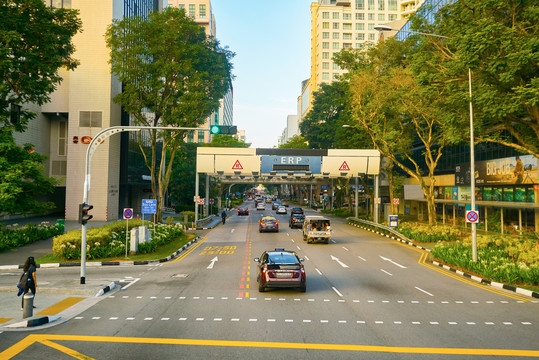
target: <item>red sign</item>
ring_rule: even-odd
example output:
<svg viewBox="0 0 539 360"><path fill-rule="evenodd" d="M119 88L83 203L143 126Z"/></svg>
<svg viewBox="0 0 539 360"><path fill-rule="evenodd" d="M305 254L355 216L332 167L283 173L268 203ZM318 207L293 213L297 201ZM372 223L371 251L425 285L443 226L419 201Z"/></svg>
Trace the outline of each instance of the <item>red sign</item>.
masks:
<svg viewBox="0 0 539 360"><path fill-rule="evenodd" d="M243 170L243 168L240 162L239 161L238 159L233 166L232 169L235 170Z"/></svg>
<svg viewBox="0 0 539 360"><path fill-rule="evenodd" d="M350 169L347 163L345 162L347 161L344 161L339 169L339 171L350 171Z"/></svg>
<svg viewBox="0 0 539 360"><path fill-rule="evenodd" d="M398 205L400 201L400 199L398 198L394 198L393 200L393 204Z"/></svg>
<svg viewBox="0 0 539 360"><path fill-rule="evenodd" d="M132 219L133 217L133 209L131 208L124 208L123 214L123 218L127 220Z"/></svg>
<svg viewBox="0 0 539 360"><path fill-rule="evenodd" d="M466 214L466 221L470 223L479 223L479 215L477 211L467 211Z"/></svg>

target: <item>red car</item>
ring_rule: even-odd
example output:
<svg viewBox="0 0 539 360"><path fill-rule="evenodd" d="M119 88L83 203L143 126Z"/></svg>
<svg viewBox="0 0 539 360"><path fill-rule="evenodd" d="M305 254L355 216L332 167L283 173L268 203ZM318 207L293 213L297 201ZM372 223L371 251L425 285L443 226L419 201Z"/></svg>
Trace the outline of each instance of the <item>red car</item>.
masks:
<svg viewBox="0 0 539 360"><path fill-rule="evenodd" d="M295 252L286 250L282 248L277 248L273 251L265 251L260 257L253 260L258 263L258 273L257 277L259 292L264 292L268 288L277 288L281 287L292 288L298 288L302 292L306 292L306 277L304 267L302 263L303 259L300 259Z"/></svg>
<svg viewBox="0 0 539 360"><path fill-rule="evenodd" d="M245 215L249 215L249 209L246 207L241 207L239 208L238 209L238 216Z"/></svg>

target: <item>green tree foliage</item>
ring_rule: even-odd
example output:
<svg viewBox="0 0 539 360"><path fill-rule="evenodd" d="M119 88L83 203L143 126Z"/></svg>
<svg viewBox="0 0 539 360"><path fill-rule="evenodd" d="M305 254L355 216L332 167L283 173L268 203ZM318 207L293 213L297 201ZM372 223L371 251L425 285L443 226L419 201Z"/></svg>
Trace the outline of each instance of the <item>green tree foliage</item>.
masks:
<svg viewBox="0 0 539 360"><path fill-rule="evenodd" d="M249 148L251 144L240 141L237 137L229 135L222 134L212 135L212 140L210 144L203 144L203 146L216 147L228 147L245 148Z"/></svg>
<svg viewBox="0 0 539 360"><path fill-rule="evenodd" d="M17 214L21 214L34 213L39 214L54 208L54 203L50 202L39 202L35 197L52 193L56 184L55 179L44 176L44 167L42 164L46 158L38 153L32 151L32 144L27 144L23 147L16 145L12 135L8 129L5 127L0 129L0 213Z"/></svg>
<svg viewBox="0 0 539 360"><path fill-rule="evenodd" d="M295 135L286 143L279 145L279 148L296 149L309 149L309 145L304 137L300 135Z"/></svg>
<svg viewBox="0 0 539 360"><path fill-rule="evenodd" d="M469 0L451 2L440 10L434 23L427 22L424 18L424 12L429 9L422 9L412 18L415 29L429 33L434 33L448 37L444 39L432 37L422 37L414 68L425 79L438 83L447 104L447 111L451 111L456 117L469 118L468 105L468 69L472 70L472 81L474 124L474 135L476 142L493 142L502 144L533 155L539 156L539 56L538 30L539 26L539 4L533 0Z"/></svg>
<svg viewBox="0 0 539 360"><path fill-rule="evenodd" d="M12 105L18 107L27 103L33 103L41 105L49 101L49 94L55 90L56 85L63 80L58 73L59 67L64 67L69 70L75 69L79 62L71 57L75 49L71 41L72 37L81 29L81 22L78 18L78 11L67 9L56 9L46 6L44 0L2 0L0 6L0 126L6 126L17 131L23 131L27 122L35 117L33 113L21 107L20 121L12 122L10 118Z"/></svg>
<svg viewBox="0 0 539 360"><path fill-rule="evenodd" d="M232 77L231 73L232 67L230 61L233 55L229 50L221 48L215 39L207 37L203 29L191 19L185 16L185 11L170 6L161 12L154 12L146 19L138 16L115 20L106 33L107 44L111 49L111 61L112 73L116 75L123 84L123 92L114 98L132 117L137 125L152 126L161 126L198 127L219 105L219 101L229 88ZM152 178L152 193L157 200L158 218L162 218L160 211L165 189L170 179L176 151L183 143L185 131L163 132L152 130L150 134L150 152L145 148L141 138L139 144ZM156 149L158 140L162 140L164 148L169 148L170 152L164 176L159 176L163 171L165 164L163 151L159 163Z"/></svg>

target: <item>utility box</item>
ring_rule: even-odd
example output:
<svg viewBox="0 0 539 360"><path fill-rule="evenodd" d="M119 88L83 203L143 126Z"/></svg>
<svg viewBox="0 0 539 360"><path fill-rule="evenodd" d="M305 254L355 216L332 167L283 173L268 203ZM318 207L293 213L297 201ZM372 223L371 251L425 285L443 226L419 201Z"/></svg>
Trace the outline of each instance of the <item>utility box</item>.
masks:
<svg viewBox="0 0 539 360"><path fill-rule="evenodd" d="M147 226L140 226L139 228L138 226L139 232L139 243L143 243L147 241L150 241L151 235L149 231L148 230Z"/></svg>
<svg viewBox="0 0 539 360"><path fill-rule="evenodd" d="M130 253L133 254L133 253L136 254L138 253L139 233L139 229L138 227L136 228L132 228L130 231Z"/></svg>

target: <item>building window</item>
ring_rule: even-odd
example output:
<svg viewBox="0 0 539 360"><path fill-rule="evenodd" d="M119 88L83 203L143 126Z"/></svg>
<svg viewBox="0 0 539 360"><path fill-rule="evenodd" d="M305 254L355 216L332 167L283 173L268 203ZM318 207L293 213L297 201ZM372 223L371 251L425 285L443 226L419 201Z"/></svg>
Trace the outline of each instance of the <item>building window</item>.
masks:
<svg viewBox="0 0 539 360"><path fill-rule="evenodd" d="M369 13L368 16L368 20L370 21L374 21L375 19L375 14L373 13Z"/></svg>
<svg viewBox="0 0 539 360"><path fill-rule="evenodd" d="M378 0L378 10L380 11L384 11L385 9L385 0Z"/></svg>
<svg viewBox="0 0 539 360"><path fill-rule="evenodd" d="M333 12L332 17L335 21L336 20L340 19L339 13L337 12Z"/></svg>
<svg viewBox="0 0 539 360"><path fill-rule="evenodd" d="M98 128L102 127L102 112L100 111L80 111L79 116L79 127L98 127Z"/></svg>
<svg viewBox="0 0 539 360"><path fill-rule="evenodd" d="M343 30L352 30L352 24L350 23L347 23L343 24Z"/></svg>
<svg viewBox="0 0 539 360"><path fill-rule="evenodd" d="M322 44L322 48L325 49L329 49L329 42L323 42Z"/></svg>
<svg viewBox="0 0 539 360"><path fill-rule="evenodd" d="M322 14L322 18L324 19L328 19L330 18L329 13L330 12L323 12Z"/></svg>
<svg viewBox="0 0 539 360"><path fill-rule="evenodd" d="M187 141L189 143L193 143L194 141L194 131L190 131L188 132Z"/></svg>
<svg viewBox="0 0 539 360"><path fill-rule="evenodd" d="M215 114L214 120L214 124L217 125L219 125L219 109L217 109L214 114Z"/></svg>
<svg viewBox="0 0 539 360"><path fill-rule="evenodd" d="M58 133L58 156L66 156L67 154L67 122L65 121L61 121L59 122Z"/></svg>
<svg viewBox="0 0 539 360"><path fill-rule="evenodd" d="M206 5L204 4L200 4L199 7L199 17L202 18L206 18Z"/></svg>
<svg viewBox="0 0 539 360"><path fill-rule="evenodd" d="M356 49L362 49L363 45L362 43L356 43Z"/></svg>
<svg viewBox="0 0 539 360"><path fill-rule="evenodd" d="M375 10L375 0L368 0L368 10Z"/></svg>
<svg viewBox="0 0 539 360"><path fill-rule="evenodd" d="M364 23L356 23L355 26L356 24L355 29L359 31L365 30L364 29Z"/></svg>
<svg viewBox="0 0 539 360"><path fill-rule="evenodd" d="M393 21L397 20L397 15L395 14L389 14L388 17L389 21Z"/></svg>
<svg viewBox="0 0 539 360"><path fill-rule="evenodd" d="M333 63L332 67L334 71L335 70L341 70L341 69L337 63Z"/></svg>
<svg viewBox="0 0 539 360"><path fill-rule="evenodd" d="M388 10L391 11L397 11L397 0L388 0Z"/></svg>
<svg viewBox="0 0 539 360"><path fill-rule="evenodd" d="M358 40L362 41L366 38L365 37L363 33L358 33L356 36L356 40Z"/></svg>
<svg viewBox="0 0 539 360"><path fill-rule="evenodd" d="M355 0L355 9L358 10L364 10L364 0ZM357 14L356 15L357 17Z"/></svg>
<svg viewBox="0 0 539 360"><path fill-rule="evenodd" d="M329 26L329 22L323 22L322 24L322 28L324 29L328 29L330 28Z"/></svg>
<svg viewBox="0 0 539 360"><path fill-rule="evenodd" d="M368 25L368 30L372 31L373 29L374 31L374 26L376 25L371 23L369 24Z"/></svg>
<svg viewBox="0 0 539 360"><path fill-rule="evenodd" d="M375 34L369 34L369 40L374 41L375 39Z"/></svg>
<svg viewBox="0 0 539 360"><path fill-rule="evenodd" d="M325 80L329 80L329 73L325 72L323 72L322 75L322 79Z"/></svg>
<svg viewBox="0 0 539 360"><path fill-rule="evenodd" d="M340 48L340 43L336 42L333 42L333 50L339 50Z"/></svg>
<svg viewBox="0 0 539 360"><path fill-rule="evenodd" d="M67 174L67 161L65 160L55 160L51 161L51 175L54 176L66 176Z"/></svg>
<svg viewBox="0 0 539 360"><path fill-rule="evenodd" d="M351 48L352 46L352 44L350 43L343 43L343 48L346 49Z"/></svg>
<svg viewBox="0 0 539 360"><path fill-rule="evenodd" d="M322 65L322 69L327 70L329 70L329 63L327 62L323 62Z"/></svg>
<svg viewBox="0 0 539 360"><path fill-rule="evenodd" d="M322 38L325 39L329 39L329 32L323 32L322 34Z"/></svg>
<svg viewBox="0 0 539 360"><path fill-rule="evenodd" d="M385 21L385 14L378 14L378 21Z"/></svg>
<svg viewBox="0 0 539 360"><path fill-rule="evenodd" d="M339 23L333 23L333 29L339 29Z"/></svg>
<svg viewBox="0 0 539 360"><path fill-rule="evenodd" d="M178 7L181 11L182 9L185 10L185 4L178 4Z"/></svg>
<svg viewBox="0 0 539 360"><path fill-rule="evenodd" d="M329 52L323 52L322 55L322 59L326 59L325 60L329 59Z"/></svg>
<svg viewBox="0 0 539 360"><path fill-rule="evenodd" d="M364 20L365 18L364 13L356 13L356 17L355 15L356 20Z"/></svg>
<svg viewBox="0 0 539 360"><path fill-rule="evenodd" d="M333 33L333 37L331 37L335 40L338 40L340 37L340 33Z"/></svg>
<svg viewBox="0 0 539 360"><path fill-rule="evenodd" d="M344 34L343 35L343 40L351 40L352 38L352 34L350 33L346 33Z"/></svg>
<svg viewBox="0 0 539 360"><path fill-rule="evenodd" d="M46 3L49 7L56 8L60 8L71 9L71 0L47 0Z"/></svg>
<svg viewBox="0 0 539 360"><path fill-rule="evenodd" d="M198 130L198 141L196 142L200 143L204 143L204 131L202 130Z"/></svg>
<svg viewBox="0 0 539 360"><path fill-rule="evenodd" d="M343 16L343 20L351 20L351 14L349 13L344 13Z"/></svg>
<svg viewBox="0 0 539 360"><path fill-rule="evenodd" d="M195 4L189 4L189 17L194 18L196 17L195 10Z"/></svg>

